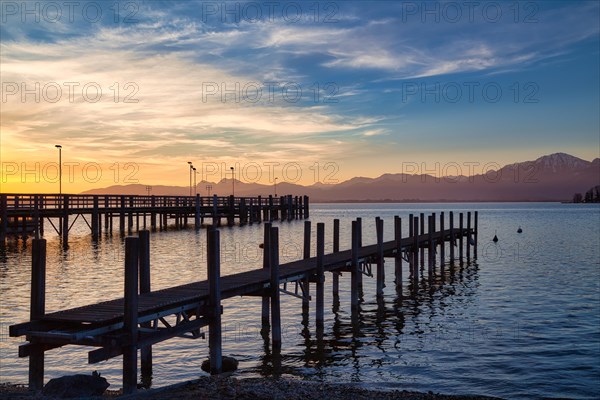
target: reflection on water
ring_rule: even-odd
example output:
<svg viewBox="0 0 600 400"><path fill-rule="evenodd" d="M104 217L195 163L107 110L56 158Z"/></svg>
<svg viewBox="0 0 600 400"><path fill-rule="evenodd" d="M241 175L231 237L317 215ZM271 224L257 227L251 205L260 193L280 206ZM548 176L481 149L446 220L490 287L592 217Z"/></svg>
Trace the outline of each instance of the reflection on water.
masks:
<svg viewBox="0 0 600 400"><path fill-rule="evenodd" d="M326 251L331 251L332 219L340 218L341 249L349 248L351 218L363 217L363 244L375 242L375 216L385 219L385 240L393 239L393 215L401 215L406 230L408 213L480 210L479 259L436 266L436 278L428 279L426 263L420 268L416 285L408 284L408 264L403 262L403 286L398 291L393 281L393 259L386 260L387 279L383 297L375 297L375 279L365 277L360 311L352 314L350 304L350 273L341 275L339 299L331 294L331 274L326 274L325 327L320 332L315 327L314 302L304 315L300 298L282 295L282 352L271 350L268 332L261 332L261 299L255 297L235 298L224 301L224 353L240 360L239 376L281 375L336 382L352 382L369 387L489 395L512 398L554 396L594 398L600 390L600 319L597 308L600 302L600 228L597 223L600 212L598 207L552 204L443 204L411 205L313 205L311 221L326 223ZM73 225L68 249L63 249L57 237L48 232L47 305L48 312L122 296L123 276L123 238L105 233L97 244L92 242L85 223ZM20 338L7 338L9 324L26 320L29 312L30 242L12 241L0 251L0 339L0 381L27 382L27 359L16 358ZM154 290L206 278L206 232L170 230L151 234L152 286ZM207 340L173 339L153 347L153 386L161 386L201 376L200 364L208 355ZM262 267L262 225L222 228L222 274L231 274ZM46 379L71 373L97 370L112 383L112 389L121 385L121 358L87 366L87 349L71 346L46 353ZM302 221L280 223L281 263L302 258ZM500 240L497 244L490 241L496 231ZM515 233L519 225L524 229L522 234Z"/></svg>

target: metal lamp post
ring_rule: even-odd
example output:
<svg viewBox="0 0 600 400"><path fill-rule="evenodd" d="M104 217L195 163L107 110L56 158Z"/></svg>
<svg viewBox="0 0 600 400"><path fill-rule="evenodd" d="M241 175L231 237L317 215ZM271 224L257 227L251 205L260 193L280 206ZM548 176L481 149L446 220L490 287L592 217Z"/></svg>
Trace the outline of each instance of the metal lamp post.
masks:
<svg viewBox="0 0 600 400"><path fill-rule="evenodd" d="M232 174L232 195L235 196L235 184L234 171L234 167L230 167Z"/></svg>
<svg viewBox="0 0 600 400"><path fill-rule="evenodd" d="M188 161L189 169L189 195L192 196L192 170L193 166L191 161Z"/></svg>

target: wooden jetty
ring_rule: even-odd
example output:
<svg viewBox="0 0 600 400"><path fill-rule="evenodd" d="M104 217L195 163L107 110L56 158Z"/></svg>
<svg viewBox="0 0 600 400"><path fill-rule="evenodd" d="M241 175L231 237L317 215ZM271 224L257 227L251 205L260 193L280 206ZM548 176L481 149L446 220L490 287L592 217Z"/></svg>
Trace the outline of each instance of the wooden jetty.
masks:
<svg viewBox="0 0 600 400"><path fill-rule="evenodd" d="M136 230L140 231L140 218L144 230L148 219L151 231L166 229L171 219L177 228L187 227L190 219L198 230L207 219L214 225L220 225L225 218L229 227L237 222L241 225L264 221L301 219L309 217L309 196L298 196L236 197L232 196L220 197L216 195L206 197L198 196L161 196L113 195L0 194L0 244L5 242L6 238L11 235L24 236L30 235L38 238L44 235L45 220L49 223L67 246L69 232L75 221L81 217L89 227L94 238L98 238L102 231L102 219L105 231L112 232L114 219L118 219L118 229L121 234L132 233L135 224Z"/></svg>
<svg viewBox="0 0 600 400"><path fill-rule="evenodd" d="M408 237L403 237L402 220L397 215L394 219L394 240L384 242L384 220L376 219L377 243L369 245L362 245L362 219L351 222L351 247L340 251L340 222L335 220L333 226L333 253L325 254L325 224L318 223L316 229L316 255L311 257L311 221L304 221L304 259L283 264L279 264L279 229L271 223L264 223L263 268L226 276L220 274L220 231L211 225L207 230L207 280L155 291L151 290L149 231L140 231L138 237L125 238L124 293L122 298L46 314L45 305L46 239L33 239L30 321L10 326L9 336L25 336L28 342L19 346L19 357L29 357L29 386L32 391L43 388L44 352L65 345L77 345L97 347L89 352L88 363L95 363L123 355L123 392L130 393L136 392L138 381L138 349L141 359L142 381L152 370L152 345L174 337L203 338L202 327L209 326L210 371L214 374L221 373L222 333L221 317L223 300L237 296L261 296L263 301L261 313L263 332L270 333L273 354L280 351L282 343L280 295L289 295L302 298L303 315L308 319L310 285L314 284L316 328L323 332L325 275L331 273L333 277L333 300L339 302L339 274L351 273L350 305L353 316L359 314L364 276L377 279L376 295L381 298L385 286L386 272L385 258L394 258L393 274L396 290L402 293L402 262L408 262L410 275L405 280L411 288L417 288L420 277L425 275L425 269L419 268L420 250L424 249L428 256L427 278L433 280L438 273L436 267L438 255L442 273L445 264L454 265L454 248L458 245L461 258L466 245L466 255L477 257L478 213L474 212L474 226L471 228L471 213L467 212L467 227L463 227L463 213L459 213L459 227L455 226L454 214L450 211L447 229L444 214L440 215L440 229L436 230L436 214L428 216L428 231L424 231L420 216L408 216ZM445 248L448 243L450 259L445 259ZM295 290L287 287L295 283Z"/></svg>

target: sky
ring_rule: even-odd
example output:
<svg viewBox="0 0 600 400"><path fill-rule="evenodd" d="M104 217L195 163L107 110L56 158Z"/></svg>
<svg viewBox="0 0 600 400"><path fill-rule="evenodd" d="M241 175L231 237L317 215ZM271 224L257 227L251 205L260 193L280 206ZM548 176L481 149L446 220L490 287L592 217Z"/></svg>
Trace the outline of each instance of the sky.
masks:
<svg viewBox="0 0 600 400"><path fill-rule="evenodd" d="M600 7L597 1L448 2L392 1L234 1L78 1L21 2L0 0L0 152L2 171L0 191L7 193L55 193L59 191L57 143L61 145L62 192L75 193L94 188L135 183L147 185L188 185L190 175L189 160L194 164L197 181L216 181L233 176L240 181L266 183L334 184L358 176L376 177L386 173L421 172L442 175L447 165L464 165L463 174L476 173L489 166L536 159L545 154L564 152L589 160L600 156Z"/></svg>

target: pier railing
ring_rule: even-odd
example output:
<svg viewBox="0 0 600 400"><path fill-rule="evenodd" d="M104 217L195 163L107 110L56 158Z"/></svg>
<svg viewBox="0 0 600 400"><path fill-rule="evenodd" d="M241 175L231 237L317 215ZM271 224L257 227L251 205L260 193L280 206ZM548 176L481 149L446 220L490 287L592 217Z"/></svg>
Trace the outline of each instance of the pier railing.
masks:
<svg viewBox="0 0 600 400"><path fill-rule="evenodd" d="M242 225L250 223L283 219L288 220L309 218L309 196L256 196L252 197L232 196L212 196L98 195L56 194L0 194L0 242L4 242L9 235L32 236L39 237L44 235L44 220L48 220L67 245L69 231L73 224L69 222L69 216L82 217L90 228L93 237L98 238L102 230L102 217L104 217L104 230L112 231L113 217L118 218L119 232L123 234L127 231L132 232L134 218L139 232L139 219L142 218L142 225L146 226L146 218L150 219L149 223L152 231L166 228L170 220L175 222L176 228L187 227L190 218L194 221L194 225L198 230L206 218L211 219L213 225L221 225L221 219L225 218L230 226L235 224L236 220Z"/></svg>

